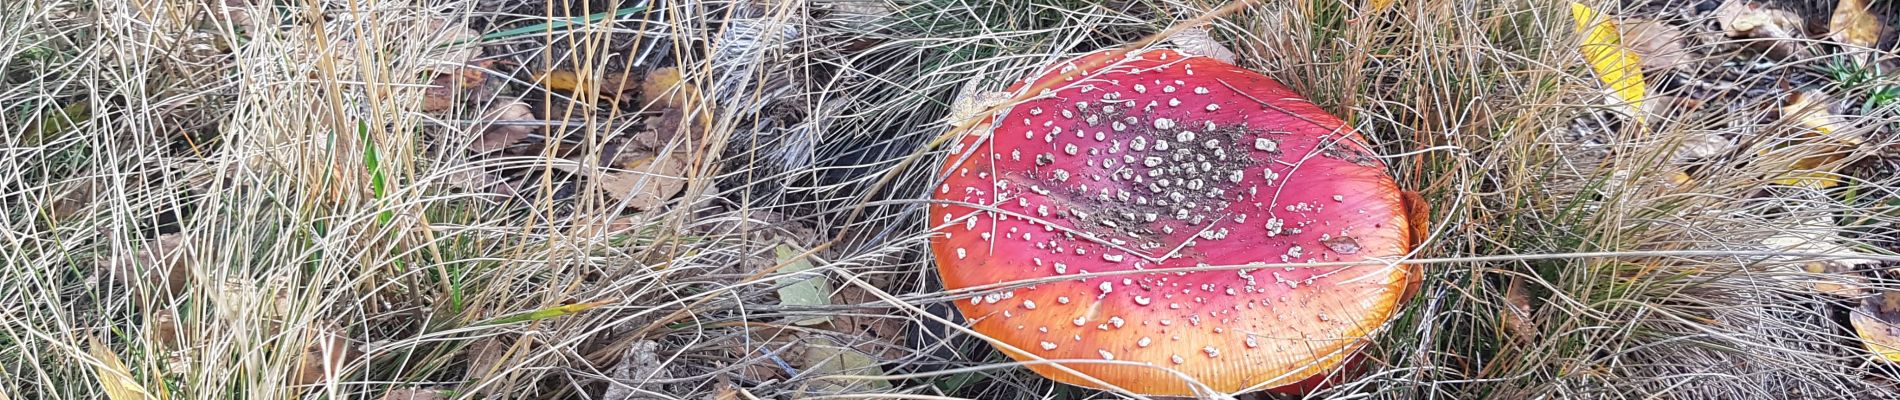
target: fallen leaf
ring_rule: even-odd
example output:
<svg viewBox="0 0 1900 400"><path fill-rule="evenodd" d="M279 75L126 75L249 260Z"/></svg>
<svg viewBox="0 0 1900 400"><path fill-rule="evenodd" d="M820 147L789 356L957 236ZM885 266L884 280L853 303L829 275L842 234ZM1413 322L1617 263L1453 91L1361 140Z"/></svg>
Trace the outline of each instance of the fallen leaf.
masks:
<svg viewBox="0 0 1900 400"><path fill-rule="evenodd" d="M302 386L328 382L343 375L349 365L362 356L355 350L348 339L341 334L339 329L327 323L318 323L306 329L304 338L309 340L302 353L296 369L290 371L289 384L293 386Z"/></svg>
<svg viewBox="0 0 1900 400"><path fill-rule="evenodd" d="M886 372L878 365L879 361L848 346L843 346L828 336L806 336L800 343L805 347L802 360L804 376L819 377L839 375L883 376ZM888 380L854 380L820 379L813 381L814 389L827 393L847 393L870 390L875 391L887 390L893 387Z"/></svg>
<svg viewBox="0 0 1900 400"><path fill-rule="evenodd" d="M58 109L48 109L33 118L24 131L20 143L25 146L37 146L60 139L80 125L88 121L91 116L90 103L83 101L77 101Z"/></svg>
<svg viewBox="0 0 1900 400"><path fill-rule="evenodd" d="M833 288L824 275L803 273L811 270L813 266L809 259L801 256L802 251L788 244L781 244L775 248L777 263L784 265L777 270L782 276L776 280L780 287L777 291L781 305L800 306L820 306L832 304L830 297ZM832 321L829 316L820 315L813 317L791 321L792 324L806 326L816 325Z"/></svg>
<svg viewBox="0 0 1900 400"><path fill-rule="evenodd" d="M1718 132L1703 130L1697 130L1679 133L1675 151L1670 158L1672 162L1679 164L1714 158L1729 151L1735 147L1735 143Z"/></svg>
<svg viewBox="0 0 1900 400"><path fill-rule="evenodd" d="M643 98L647 100L650 105L672 108L678 108L691 107L699 104L701 100L699 90L684 80L681 71L675 67L653 69L646 74L642 87Z"/></svg>
<svg viewBox="0 0 1900 400"><path fill-rule="evenodd" d="M143 243L134 255L127 257L119 257L103 260L98 270L106 274L108 278L125 286L138 295L153 296L159 299L169 299L183 294L191 279L190 265L194 263L187 239L179 233L161 235L149 242Z"/></svg>
<svg viewBox="0 0 1900 400"><path fill-rule="evenodd" d="M607 400L622 400L643 399L638 390L642 383L671 378L666 368L667 359L657 354L658 343L653 341L639 341L630 345L613 369L612 375L614 382L601 397Z"/></svg>
<svg viewBox="0 0 1900 400"><path fill-rule="evenodd" d="M636 139L648 148L658 149L683 134L692 139L702 138L713 122L711 112L697 88L689 82L685 81L678 68L659 68L648 72L643 82L642 91L649 111L659 111L658 117L647 120L647 125L653 137Z"/></svg>
<svg viewBox="0 0 1900 400"><path fill-rule="evenodd" d="M577 94L585 94L592 93L603 101L610 102L618 100L626 93L641 87L639 78L629 73L607 73L600 76L590 75L583 75L574 71L564 70L551 70L536 74L535 81L545 87Z"/></svg>
<svg viewBox="0 0 1900 400"><path fill-rule="evenodd" d="M1368 0L1367 5L1367 11L1362 14L1364 15L1374 15L1390 8L1397 0Z"/></svg>
<svg viewBox="0 0 1900 400"><path fill-rule="evenodd" d="M1607 85L1612 95L1628 108L1628 113L1634 117L1639 125L1645 125L1645 120L1643 103L1646 89L1640 61L1637 55L1623 46L1622 40L1614 25L1597 11L1580 3L1572 2L1571 9L1578 31L1584 37L1579 47L1586 61L1595 72L1598 79Z"/></svg>
<svg viewBox="0 0 1900 400"><path fill-rule="evenodd" d="M179 330L176 310L171 307L166 307L150 314L148 336L151 341L157 344L161 350L177 349L181 347L182 341Z"/></svg>
<svg viewBox="0 0 1900 400"><path fill-rule="evenodd" d="M94 181L86 180L69 186L60 196L47 204L46 214L49 219L56 222L73 218L92 206L97 186Z"/></svg>
<svg viewBox="0 0 1900 400"><path fill-rule="evenodd" d="M1798 125L1811 131L1804 140L1805 145L1820 147L1818 153L1798 159L1790 164L1791 175L1775 180L1775 184L1824 188L1841 185L1840 177L1829 165L1839 166L1838 161L1844 160L1863 140L1857 136L1837 134L1837 130L1845 125L1845 121L1828 107L1830 100L1824 93L1809 90L1790 95L1788 103L1781 108L1782 117L1793 119Z"/></svg>
<svg viewBox="0 0 1900 400"><path fill-rule="evenodd" d="M450 398L441 391L409 388L404 389L398 389L389 391L379 398L381 400L445 400Z"/></svg>
<svg viewBox="0 0 1900 400"><path fill-rule="evenodd" d="M1822 261L1812 261L1804 264L1803 269L1809 273L1808 277L1812 290L1819 293L1848 298L1860 298L1866 294L1867 283L1865 278L1854 271L1852 266L1834 262Z"/></svg>
<svg viewBox="0 0 1900 400"><path fill-rule="evenodd" d="M94 366L97 377L106 394L107 398L111 400L142 400L155 398L138 380L115 352L108 347L95 336L88 335L89 348L87 353L98 361Z"/></svg>
<svg viewBox="0 0 1900 400"><path fill-rule="evenodd" d="M1506 306L1502 314L1504 327L1511 333L1514 339L1520 343L1531 343L1540 335L1540 329L1533 317L1533 311L1528 289L1526 288L1522 277L1509 277L1509 283L1504 294Z"/></svg>
<svg viewBox="0 0 1900 400"><path fill-rule="evenodd" d="M861 308L833 315L830 329L850 337L863 338L854 347L859 351L878 359L892 360L904 357L911 350L905 346L908 336L906 329L908 320L892 313L893 309L886 307L878 308ZM882 300L871 294L869 290L856 285L845 285L837 291L836 300L839 304L865 305Z"/></svg>
<svg viewBox="0 0 1900 400"><path fill-rule="evenodd" d="M715 393L712 398L714 400L739 400L740 397L739 390L724 373L716 376L715 381ZM1 394L0 400L6 400Z"/></svg>
<svg viewBox="0 0 1900 400"><path fill-rule="evenodd" d="M458 67L449 72L437 72L428 86L424 89L422 111L430 113L441 113L452 111L458 105L470 98L469 93L474 89L481 87L486 80L487 76L486 72L479 68L465 67Z"/></svg>
<svg viewBox="0 0 1900 400"><path fill-rule="evenodd" d="M625 207L637 210L647 210L654 209L682 191L687 183L687 175L692 169L686 156L678 153L668 153L644 158L622 165L622 169L583 175L589 176L595 186L604 191L613 199L622 202ZM578 168L568 165L559 165L556 169L577 173Z"/></svg>
<svg viewBox="0 0 1900 400"><path fill-rule="evenodd" d="M481 121L490 124L483 130L483 134L469 145L472 153L486 153L501 150L530 137L539 130L538 126L521 124L536 120L529 105L519 100L493 103L488 111L483 114Z"/></svg>
<svg viewBox="0 0 1900 400"><path fill-rule="evenodd" d="M1900 292L1884 289L1880 295L1864 297L1860 306L1850 311L1850 322L1865 348L1876 356L1889 362L1900 362L1900 325L1900 311L1891 305L1900 302Z"/></svg>
<svg viewBox="0 0 1900 400"><path fill-rule="evenodd" d="M1718 6L1713 15L1728 37L1742 39L1759 39L1749 42L1748 46L1762 51L1772 58L1786 58L1796 56L1804 56L1807 52L1805 43L1801 40L1806 38L1805 19L1793 11L1769 7L1765 4L1747 0L1729 0Z"/></svg>
<svg viewBox="0 0 1900 400"><path fill-rule="evenodd" d="M1649 71L1663 71L1690 66L1695 59L1695 54L1687 49L1683 44L1685 35L1682 30L1668 23L1644 19L1632 18L1620 24L1624 29L1624 42L1629 50L1635 53L1643 69Z"/></svg>
<svg viewBox="0 0 1900 400"><path fill-rule="evenodd" d="M487 398L503 398L509 388L502 385L486 384L495 381L505 382L505 379L526 379L531 381L541 372L533 369L510 368L511 364L518 363L521 356L540 349L542 345L530 335L500 335L481 338L474 341L463 352L467 365L465 374L468 384L480 386L476 392Z"/></svg>
<svg viewBox="0 0 1900 400"><path fill-rule="evenodd" d="M1169 43L1179 51L1187 54L1203 56L1230 63L1234 62L1236 58L1232 51L1219 43L1207 30L1199 27L1191 27L1181 30L1168 39ZM1384 1L1388 7L1391 0L1372 0L1375 2Z"/></svg>
<svg viewBox="0 0 1900 400"><path fill-rule="evenodd" d="M1793 222L1778 233L1762 240L1761 244L1770 251L1826 256L1817 262L1836 264L1840 270L1854 270L1857 266L1880 264L1879 260L1868 258L1861 258L1866 254L1842 243L1846 240L1837 234L1845 229L1827 217L1823 216ZM1799 262L1808 257L1783 257L1782 261Z"/></svg>
<svg viewBox="0 0 1900 400"><path fill-rule="evenodd" d="M1867 0L1839 0L1831 16L1829 38L1840 43L1866 49L1874 49L1884 28L1880 18L1872 14Z"/></svg>

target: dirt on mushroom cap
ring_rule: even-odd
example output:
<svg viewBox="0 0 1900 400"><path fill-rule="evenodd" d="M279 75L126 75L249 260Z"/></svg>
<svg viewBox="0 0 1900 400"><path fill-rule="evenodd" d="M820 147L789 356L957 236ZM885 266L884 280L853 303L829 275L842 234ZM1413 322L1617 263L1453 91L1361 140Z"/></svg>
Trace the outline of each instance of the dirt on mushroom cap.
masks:
<svg viewBox="0 0 1900 400"><path fill-rule="evenodd" d="M978 331L1028 353L1008 352L1017 359L1115 360L1151 363L1150 367L1073 362L1064 365L1132 392L1161 395L1192 395L1191 386L1162 368L1177 370L1216 391L1231 392L1286 386L1328 372L1364 343L1363 337L1383 324L1396 309L1406 281L1407 269L1389 265L1184 272L1166 270L1204 265L1269 264L1396 259L1409 249L1407 220L1398 187L1356 132L1268 77L1211 59L1156 49L1126 56L1106 51L1048 68L1037 79L1066 79L1041 96L1008 109L952 146L929 218L940 234L931 242L948 289L1094 272L1146 271L1041 284L964 299L957 304ZM1045 364L1036 371L1069 384L1100 386ZM1105 59L1112 65L1068 79L1057 73Z"/></svg>

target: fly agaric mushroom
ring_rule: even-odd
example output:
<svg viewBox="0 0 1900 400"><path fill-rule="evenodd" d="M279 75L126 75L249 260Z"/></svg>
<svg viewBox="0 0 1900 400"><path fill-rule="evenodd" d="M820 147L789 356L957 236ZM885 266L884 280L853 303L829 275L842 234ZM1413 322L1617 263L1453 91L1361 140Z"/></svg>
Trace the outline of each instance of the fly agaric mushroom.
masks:
<svg viewBox="0 0 1900 400"><path fill-rule="evenodd" d="M959 289L1089 273L1124 273L1045 282L984 293L956 302L971 326L1017 360L1054 360L1029 367L1060 382L1093 387L1108 385L1147 395L1197 395L1197 387L1229 394L1268 388L1284 392L1312 389L1347 361L1399 308L1416 273L1393 263L1207 271L1174 271L1196 266L1397 260L1417 243L1408 207L1417 208L1353 130L1269 77L1217 60L1165 49L1137 52L1103 51L1050 67L1011 88L1011 92L1034 91L1037 96L991 115L953 144L928 218L940 227L930 242L946 288Z"/></svg>

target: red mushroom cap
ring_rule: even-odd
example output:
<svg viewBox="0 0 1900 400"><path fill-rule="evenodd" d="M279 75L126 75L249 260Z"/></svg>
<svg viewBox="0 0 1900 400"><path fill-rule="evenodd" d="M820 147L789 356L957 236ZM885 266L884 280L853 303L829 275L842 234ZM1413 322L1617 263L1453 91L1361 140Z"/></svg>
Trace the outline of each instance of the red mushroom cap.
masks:
<svg viewBox="0 0 1900 400"><path fill-rule="evenodd" d="M1391 264L1182 272L1173 269L1210 265L1270 264L1399 259L1412 245L1401 190L1356 132L1269 77L1215 60L1162 49L1135 53L1105 51L1046 68L1040 77L1011 89L1050 87L1037 97L994 114L952 146L929 218L939 229L931 244L945 285L955 289L1086 273L1140 272L1057 281L987 293L956 303L973 326L1019 360L1075 360L1061 365L1123 389L1149 395L1192 395L1195 388L1182 375L1223 393L1298 386L1333 371L1399 308L1408 282L1408 268ZM1092 387L1102 386L1045 363L1030 368L1057 381ZM1147 364L1081 362L1104 359Z"/></svg>

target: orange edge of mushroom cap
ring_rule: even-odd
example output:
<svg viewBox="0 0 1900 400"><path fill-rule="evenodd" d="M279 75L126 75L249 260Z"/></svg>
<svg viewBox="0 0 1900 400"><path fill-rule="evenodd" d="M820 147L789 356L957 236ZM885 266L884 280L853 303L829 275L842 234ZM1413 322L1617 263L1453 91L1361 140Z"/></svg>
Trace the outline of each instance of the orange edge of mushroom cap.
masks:
<svg viewBox="0 0 1900 400"><path fill-rule="evenodd" d="M1357 261L1376 256L1396 260L1414 245L1408 201L1356 132L1272 79L1228 64L1164 50L1128 53L1100 52L1047 68L1035 79L1014 85L1054 86L1044 96L1015 105L975 128L953 145L928 218L940 229L931 242L946 288L957 289L1089 272L1153 271L1051 282L982 294L956 303L974 329L1016 360L1066 360L1063 366L1128 391L1152 395L1196 395L1186 376L1214 391L1228 393L1265 389L1300 391L1313 389L1367 343L1366 336L1383 326L1403 303L1413 268L1396 265L1182 272L1164 270L1213 264ZM1060 382L1099 388L1104 386L1049 364L1031 364L1030 369Z"/></svg>

